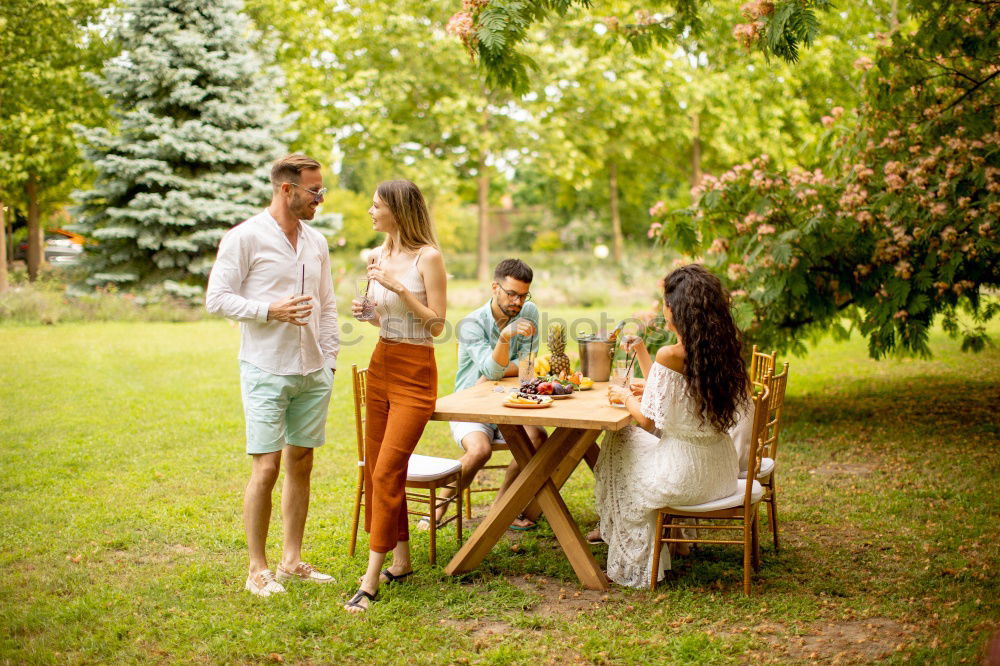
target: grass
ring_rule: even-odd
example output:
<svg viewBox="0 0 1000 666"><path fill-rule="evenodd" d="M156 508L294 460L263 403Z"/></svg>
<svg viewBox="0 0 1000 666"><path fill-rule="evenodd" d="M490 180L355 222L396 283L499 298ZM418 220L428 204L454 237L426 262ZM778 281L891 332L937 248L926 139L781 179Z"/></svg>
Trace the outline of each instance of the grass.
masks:
<svg viewBox="0 0 1000 666"><path fill-rule="evenodd" d="M9 663L249 662L346 663L719 663L748 661L974 663L988 638L1000 628L998 456L1000 352L966 355L940 333L933 336L934 360L868 361L863 341L823 342L803 358L792 358L779 480L782 551L775 553L764 530L764 565L749 599L741 594L738 550L707 547L684 559L656 593L616 589L606 596L580 588L545 523L537 533L508 534L477 571L456 581L440 568L455 551L454 532L447 528L439 542L439 567L428 567L425 534L413 532L417 572L411 583L387 590L366 617L349 617L341 609L364 565L363 556L346 557L355 466L350 363L365 364L373 339L371 332L342 352L325 447L317 452L305 556L337 579L326 587L292 586L287 595L261 601L242 591L246 565L240 503L249 468L243 447L236 360L239 332L221 320L188 323L103 323L0 327L0 353L6 361L0 400L0 660ZM593 525L592 476L585 466L577 470L564 491L568 506L583 528ZM418 452L458 457L445 424L431 423ZM452 387L456 351L449 341L438 348L442 395ZM273 563L279 554L281 522L276 514L268 550Z"/></svg>

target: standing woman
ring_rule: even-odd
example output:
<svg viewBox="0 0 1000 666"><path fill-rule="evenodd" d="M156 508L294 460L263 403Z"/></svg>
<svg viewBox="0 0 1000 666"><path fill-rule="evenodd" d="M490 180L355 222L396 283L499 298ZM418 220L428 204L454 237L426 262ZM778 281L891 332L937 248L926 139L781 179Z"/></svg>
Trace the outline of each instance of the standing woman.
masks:
<svg viewBox="0 0 1000 666"><path fill-rule="evenodd" d="M369 298L376 302L375 317L370 322L379 328L380 336L367 371L365 492L366 496L365 528L370 538L369 562L358 592L344 607L350 612L364 612L375 599L380 583L401 580L412 573L405 489L408 461L436 405L437 377L433 339L445 329L447 279L444 262L423 195L415 184L407 180L393 180L378 184L369 213L375 230L386 234L383 244L373 252L368 264ZM351 312L360 319L362 302L354 299ZM382 569L388 551L394 552L391 566Z"/></svg>

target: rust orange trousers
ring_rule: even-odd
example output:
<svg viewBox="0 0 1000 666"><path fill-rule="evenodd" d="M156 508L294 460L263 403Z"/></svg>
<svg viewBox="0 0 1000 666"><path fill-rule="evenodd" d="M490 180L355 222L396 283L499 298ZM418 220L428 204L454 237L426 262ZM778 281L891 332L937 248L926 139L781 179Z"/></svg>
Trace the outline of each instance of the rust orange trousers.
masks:
<svg viewBox="0 0 1000 666"><path fill-rule="evenodd" d="M408 462L435 407L437 392L437 371L433 347L388 341L380 339L372 355L367 375L365 457L365 489L366 497L365 528L369 535L369 546L372 551L383 553L393 550L399 541L409 541L408 521L405 491Z"/></svg>

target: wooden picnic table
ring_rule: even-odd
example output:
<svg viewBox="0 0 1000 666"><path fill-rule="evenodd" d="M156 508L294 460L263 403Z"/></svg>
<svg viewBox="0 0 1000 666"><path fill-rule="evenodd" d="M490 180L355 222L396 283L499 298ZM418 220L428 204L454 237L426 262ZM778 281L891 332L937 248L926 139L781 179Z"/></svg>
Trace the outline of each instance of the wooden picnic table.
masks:
<svg viewBox="0 0 1000 666"><path fill-rule="evenodd" d="M446 574L455 575L474 570L498 541L511 523L533 499L537 500L559 543L582 584L589 589L608 590L607 581L560 495L560 489L583 458L593 467L599 452L596 442L602 431L617 431L633 422L627 411L608 405L607 382L596 382L592 390L575 392L569 399L554 400L550 407L539 409L521 409L506 407L502 403L511 389L517 386L517 377L511 377L498 382L485 382L438 399L432 420L496 423L521 469L519 475L502 497L494 503L486 517L445 568ZM535 451L524 428L526 424L554 428L544 444Z"/></svg>

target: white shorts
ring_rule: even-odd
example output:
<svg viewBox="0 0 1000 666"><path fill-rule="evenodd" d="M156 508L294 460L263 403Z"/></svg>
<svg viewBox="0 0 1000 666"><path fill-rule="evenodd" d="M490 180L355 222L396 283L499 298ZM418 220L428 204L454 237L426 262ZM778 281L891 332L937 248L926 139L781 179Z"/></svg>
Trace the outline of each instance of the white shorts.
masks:
<svg viewBox="0 0 1000 666"><path fill-rule="evenodd" d="M473 422L451 422L449 423L454 441L464 449L462 442L467 435L476 432L481 432L486 435L487 439L491 442L498 439L504 441L496 424L492 424Z"/></svg>

